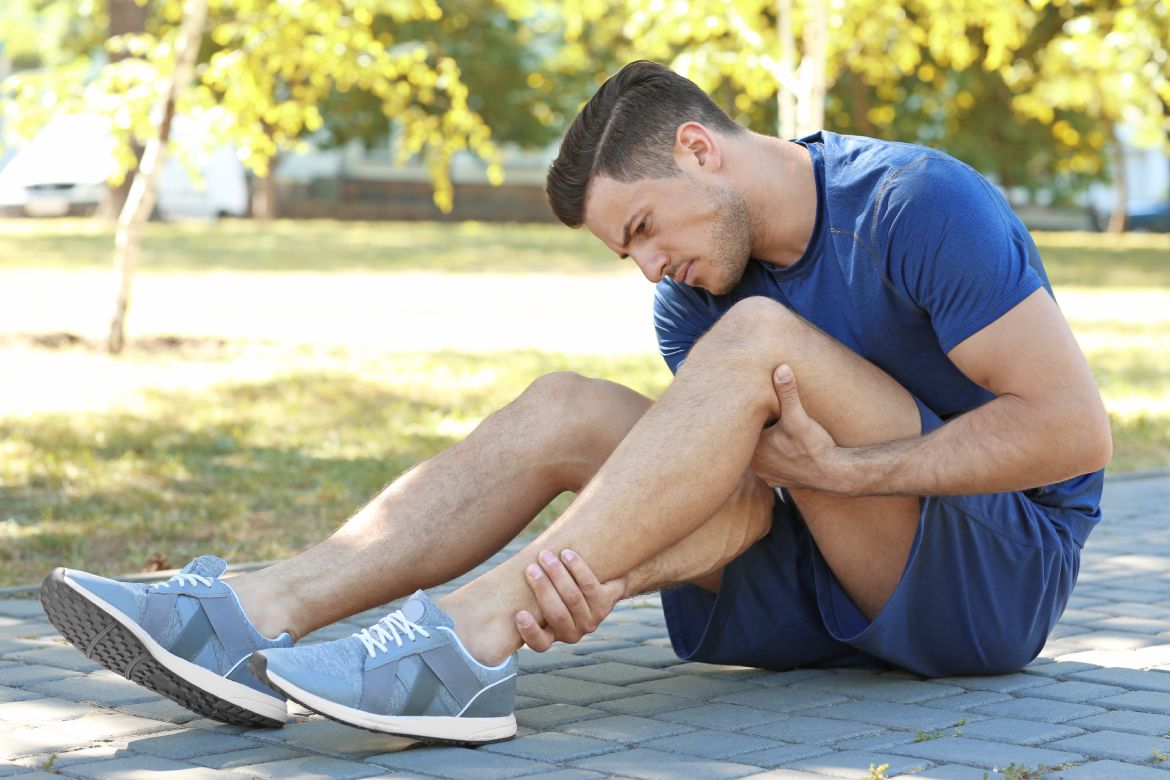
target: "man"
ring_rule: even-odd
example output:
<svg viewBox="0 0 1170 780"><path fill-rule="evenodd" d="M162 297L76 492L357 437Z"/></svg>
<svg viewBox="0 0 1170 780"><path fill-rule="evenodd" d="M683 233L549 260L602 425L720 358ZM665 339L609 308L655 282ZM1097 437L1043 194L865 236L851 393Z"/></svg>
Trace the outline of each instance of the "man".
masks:
<svg viewBox="0 0 1170 780"><path fill-rule="evenodd" d="M574 121L547 176L554 213L572 228L583 224L619 256L632 258L657 288L655 320L663 355L677 377L656 404L621 386L562 373L543 377L459 444L403 475L327 540L287 562L224 583L222 560L200 557L167 584L145 588L59 568L43 586L45 609L67 638L98 661L204 714L232 722L279 725L286 696L347 724L424 739L475 744L513 736L514 653L524 640L537 649L593 629L618 596L660 587L674 649L684 658L782 669L800 665L893 664L923 675L998 673L1017 669L1039 653L1076 580L1080 549L1098 517L1101 471L1111 452L1109 425L1091 374L1053 298L1033 243L1000 195L970 168L932 149L822 133L791 143L738 127L691 82L656 64L637 61L606 82ZM337 641L291 648L293 641L320 626L460 575L499 549L562 489L579 493L563 516L518 555L437 602L420 592L371 628Z"/></svg>

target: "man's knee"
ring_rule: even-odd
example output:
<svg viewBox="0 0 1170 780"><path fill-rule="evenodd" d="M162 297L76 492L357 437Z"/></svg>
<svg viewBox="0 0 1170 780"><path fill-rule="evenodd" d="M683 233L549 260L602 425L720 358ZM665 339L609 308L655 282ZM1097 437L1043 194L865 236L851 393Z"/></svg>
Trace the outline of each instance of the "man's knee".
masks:
<svg viewBox="0 0 1170 780"><path fill-rule="evenodd" d="M589 378L570 371L558 371L538 377L525 391L518 402L539 410L539 435L552 437L563 446L570 446L586 460L606 458L651 405L651 401L628 387L606 380Z"/></svg>
<svg viewBox="0 0 1170 780"><path fill-rule="evenodd" d="M807 323L791 310L773 299L760 296L753 296L742 300L733 305L719 320L711 331L727 338L743 336L753 336L758 340L763 333L782 335Z"/></svg>
<svg viewBox="0 0 1170 780"><path fill-rule="evenodd" d="M576 420L598 418L609 416L627 417L633 414L635 419L648 408L650 401L632 389L607 380L586 377L573 371L558 371L540 376L530 384L521 397L524 401L548 409L563 418Z"/></svg>
<svg viewBox="0 0 1170 780"><path fill-rule="evenodd" d="M545 405L567 405L571 400L587 391L593 380L572 371L556 371L538 377L527 387L521 397L530 401Z"/></svg>
<svg viewBox="0 0 1170 780"><path fill-rule="evenodd" d="M688 364L708 363L720 366L720 370L740 368L751 371L763 368L767 377L780 359L784 358L790 347L803 331L811 326L788 308L771 299L762 297L749 297L733 305L695 346Z"/></svg>

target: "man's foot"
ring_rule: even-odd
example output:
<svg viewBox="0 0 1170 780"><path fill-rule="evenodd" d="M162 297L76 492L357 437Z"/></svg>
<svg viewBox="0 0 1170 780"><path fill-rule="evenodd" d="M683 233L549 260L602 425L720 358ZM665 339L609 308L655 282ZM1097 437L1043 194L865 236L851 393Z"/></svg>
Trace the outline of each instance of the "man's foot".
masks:
<svg viewBox="0 0 1170 780"><path fill-rule="evenodd" d="M248 664L253 673L290 699L334 720L365 729L439 743L480 744L508 739L516 735L516 721L513 713L516 682L515 655L496 667L486 667L469 655L454 631L454 621L419 590L402 607L370 627L343 639L315 645L255 652Z"/></svg>
<svg viewBox="0 0 1170 780"><path fill-rule="evenodd" d="M292 646L292 636L286 633L274 640L259 635L242 611L232 589L218 578L226 568L226 562L214 556L198 557L167 582L151 585L125 583L70 569L57 568L44 580L40 599L51 622L72 645L100 664L206 717L236 725L280 727L287 718L286 702L248 672L246 660L257 649Z"/></svg>

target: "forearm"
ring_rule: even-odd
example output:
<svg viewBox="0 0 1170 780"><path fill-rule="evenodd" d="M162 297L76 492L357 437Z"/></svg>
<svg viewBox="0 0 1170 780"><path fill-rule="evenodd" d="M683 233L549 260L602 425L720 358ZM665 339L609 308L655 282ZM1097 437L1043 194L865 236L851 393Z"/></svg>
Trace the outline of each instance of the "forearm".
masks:
<svg viewBox="0 0 1170 780"><path fill-rule="evenodd" d="M1034 403L1013 395L1005 395L954 419L928 434L865 447L840 449L841 492L850 495L954 495L1011 491L1046 485L1101 468L1108 461L1111 449L1105 413L1089 404Z"/></svg>

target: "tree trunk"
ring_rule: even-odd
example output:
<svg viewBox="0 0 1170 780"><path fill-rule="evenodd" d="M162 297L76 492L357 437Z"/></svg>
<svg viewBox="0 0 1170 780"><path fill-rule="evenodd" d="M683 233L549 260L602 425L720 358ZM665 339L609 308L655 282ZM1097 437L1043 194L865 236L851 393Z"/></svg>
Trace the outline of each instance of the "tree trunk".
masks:
<svg viewBox="0 0 1170 780"><path fill-rule="evenodd" d="M806 5L806 24L803 36L803 49L801 64L803 94L798 97L797 135L804 136L823 129L826 92L826 67L828 40L827 4L821 0L811 0Z"/></svg>
<svg viewBox="0 0 1170 780"><path fill-rule="evenodd" d="M109 353L118 354L123 350L125 338L125 323L134 271L140 247L142 230L154 206L159 177L164 162L178 95L184 91L193 77L195 60L202 38L207 15L208 0L184 0L184 16L174 44L174 65L170 84L163 91L154 113L158 123L158 134L147 143L140 166L134 176L127 200L119 215L115 237L114 267L117 280L117 290L107 343Z"/></svg>
<svg viewBox="0 0 1170 780"><path fill-rule="evenodd" d="M790 78L795 75L796 65L796 46L793 25L793 0L779 0L778 5L777 27L780 51L779 56L780 67ZM797 136L797 97L793 90L781 82L778 86L778 108L779 134L781 138L789 139Z"/></svg>
<svg viewBox="0 0 1170 780"><path fill-rule="evenodd" d="M254 181L251 206L251 213L253 218L263 221L270 221L279 218L279 195L275 175L279 160L278 155L269 160L267 174L262 177L257 176Z"/></svg>
<svg viewBox="0 0 1170 780"><path fill-rule="evenodd" d="M779 66L787 81L781 79L778 88L779 128L780 136L784 138L800 137L823 128L826 91L826 66L828 35L826 4L821 0L809 0L805 3L806 23L802 35L803 49L798 68L796 64L797 55L796 38L793 24L794 0L778 0L777 32L779 41Z"/></svg>
<svg viewBox="0 0 1170 780"><path fill-rule="evenodd" d="M1114 202L1112 212L1106 230L1110 233L1125 233L1127 226L1128 189L1125 154L1124 149L1120 141L1114 133L1111 143L1113 154L1113 168Z"/></svg>
<svg viewBox="0 0 1170 780"><path fill-rule="evenodd" d="M107 9L109 22L108 31L110 37L146 32L147 6L132 0L107 0ZM107 193L99 207L96 216L102 219L112 220L117 218L126 203L135 172L142 159L143 149L136 144L133 148L136 159L136 165L128 171L121 185L109 187ZM110 62L117 62L130 57L127 52L119 50L110 54Z"/></svg>

